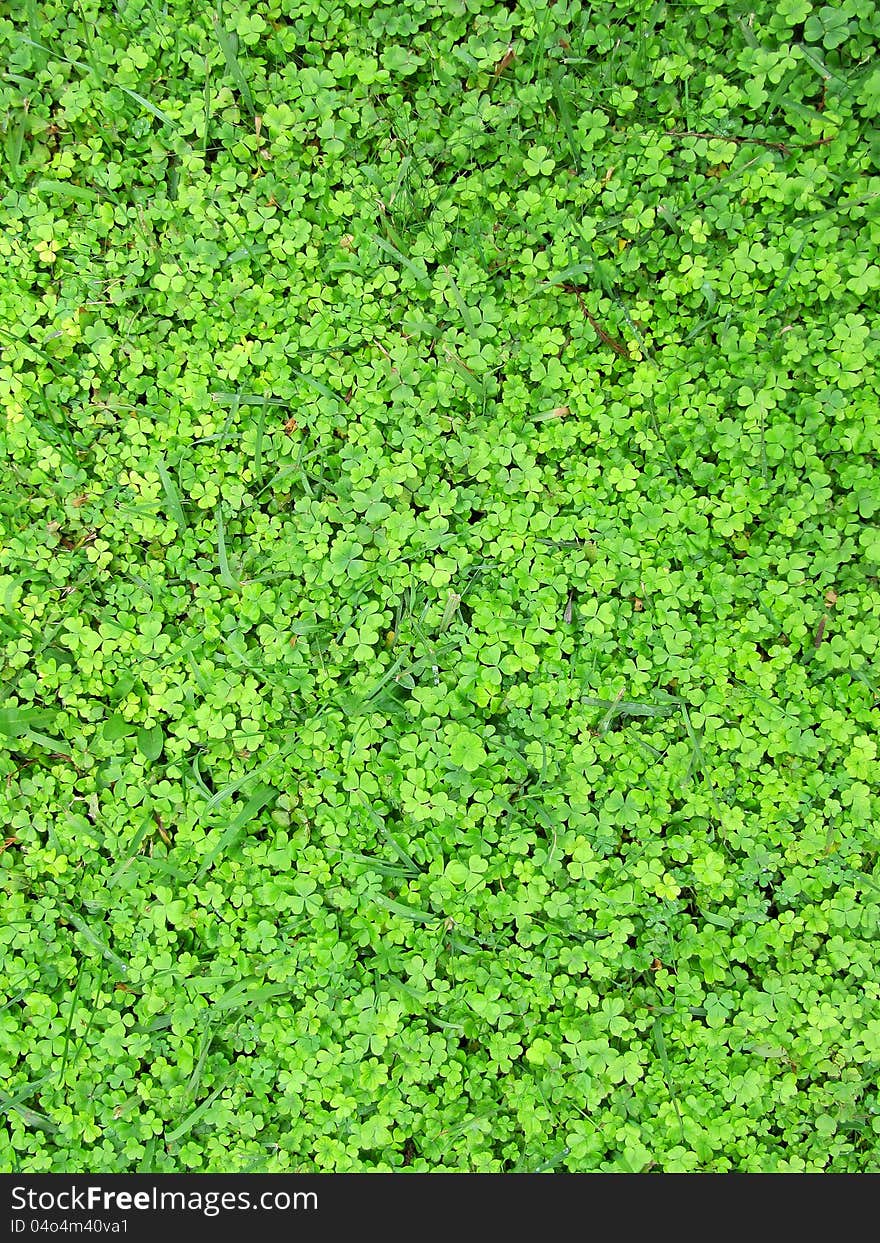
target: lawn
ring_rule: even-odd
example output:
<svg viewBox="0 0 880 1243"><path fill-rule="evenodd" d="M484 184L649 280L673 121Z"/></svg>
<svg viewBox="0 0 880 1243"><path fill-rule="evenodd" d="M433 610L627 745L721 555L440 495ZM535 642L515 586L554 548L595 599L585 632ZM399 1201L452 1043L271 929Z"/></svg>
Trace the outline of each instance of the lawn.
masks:
<svg viewBox="0 0 880 1243"><path fill-rule="evenodd" d="M0 1168L8 1172L213 1171L871 1171L880 1161L879 527L880 7L871 0L763 2L368 0L19 1L0 18L0 387L5 465L0 490L0 943Z"/></svg>

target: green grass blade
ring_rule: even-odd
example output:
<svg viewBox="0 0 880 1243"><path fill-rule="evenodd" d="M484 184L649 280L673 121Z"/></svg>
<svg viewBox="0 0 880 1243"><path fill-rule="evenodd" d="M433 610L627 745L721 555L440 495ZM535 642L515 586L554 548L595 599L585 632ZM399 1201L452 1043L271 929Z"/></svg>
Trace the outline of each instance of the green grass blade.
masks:
<svg viewBox="0 0 880 1243"><path fill-rule="evenodd" d="M300 379L311 387L317 392L335 402L338 406L342 406L341 398L326 385L307 373L294 369L290 373Z"/></svg>
<svg viewBox="0 0 880 1243"><path fill-rule="evenodd" d="M213 1003L213 1009L217 1011L233 1010L260 1005L263 1002L276 997L290 994L290 986L283 983L263 984L256 988L251 987L253 980L239 981L229 989L227 993Z"/></svg>
<svg viewBox="0 0 880 1243"><path fill-rule="evenodd" d="M72 759L68 745L64 742L28 728L21 735L24 739L54 755L59 755L69 760Z"/></svg>
<svg viewBox="0 0 880 1243"><path fill-rule="evenodd" d="M0 710L0 734L14 737L25 735L36 725L48 724L52 718L52 714L45 709L33 708L5 708Z"/></svg>
<svg viewBox="0 0 880 1243"><path fill-rule="evenodd" d="M264 244L260 244L253 246L243 246L233 252L222 262L221 267L226 268L240 262L246 258L253 258L268 252L268 246Z"/></svg>
<svg viewBox="0 0 880 1243"><path fill-rule="evenodd" d="M413 873L410 869L370 856L358 853L348 852L343 852L340 857L346 861L360 864L377 872L381 875L394 877L400 880L412 879L419 873Z"/></svg>
<svg viewBox="0 0 880 1243"><path fill-rule="evenodd" d="M204 98L204 111L205 115L204 124L204 131L202 141L202 155L205 156L208 149L211 124L211 77L209 59L205 56L204 63L205 77Z"/></svg>
<svg viewBox="0 0 880 1243"><path fill-rule="evenodd" d="M88 925L77 913L67 906L62 906L61 909L66 920L78 930L86 942L101 955L101 957L123 975L128 976L129 968L125 961L116 954L90 929Z"/></svg>
<svg viewBox="0 0 880 1243"><path fill-rule="evenodd" d="M165 1136L165 1144L171 1144L176 1142L189 1132L207 1112L226 1087L234 1071L231 1071L217 1088L198 1106L169 1134Z"/></svg>
<svg viewBox="0 0 880 1243"><path fill-rule="evenodd" d="M445 360L452 369L480 399L484 398L486 393L485 381L464 364L450 350L444 349Z"/></svg>
<svg viewBox="0 0 880 1243"><path fill-rule="evenodd" d="M27 123L26 116L23 114L14 121L9 122L4 141L4 146L10 179L16 185L21 181L21 160Z"/></svg>
<svg viewBox="0 0 880 1243"><path fill-rule="evenodd" d="M56 1133L59 1129L58 1125L45 1115L26 1106L21 1101L32 1094L37 1089L32 1085L28 1090L25 1097L12 1098L0 1090L0 1113L16 1112L27 1126L50 1133Z"/></svg>
<svg viewBox="0 0 880 1243"><path fill-rule="evenodd" d="M206 1022L201 1039L199 1053L194 1069L187 1086L187 1097L191 1100L196 1096L213 1039L214 1034L210 1019Z"/></svg>
<svg viewBox="0 0 880 1243"><path fill-rule="evenodd" d="M256 434L253 470L255 485L259 485L262 480L262 455L268 400L264 397L261 402L259 410Z"/></svg>
<svg viewBox="0 0 880 1243"><path fill-rule="evenodd" d="M394 901L383 895L373 895L373 900L393 914L416 922L429 923L436 923L441 917L437 915L419 910Z"/></svg>
<svg viewBox="0 0 880 1243"><path fill-rule="evenodd" d="M574 170L579 176L581 171L580 151L572 123L571 113L564 92L563 77L561 68L558 62L553 62L551 68L551 81L554 99L556 103L560 123L571 153Z"/></svg>
<svg viewBox="0 0 880 1243"><path fill-rule="evenodd" d="M63 1047L61 1061L58 1076L58 1083L62 1084L67 1063L70 1040L70 1036L84 973L82 966L80 966L65 1026Z"/></svg>
<svg viewBox="0 0 880 1243"><path fill-rule="evenodd" d="M796 47L803 59L825 80L834 80L847 88L851 87L848 79L828 67L814 51L803 44L797 44Z"/></svg>
<svg viewBox="0 0 880 1243"><path fill-rule="evenodd" d="M240 585L237 579L232 575L229 564L226 546L224 521L222 507L222 503L218 503L217 512L217 528L219 575L221 583L228 588L236 590Z"/></svg>
<svg viewBox="0 0 880 1243"><path fill-rule="evenodd" d="M679 1124L682 1145L686 1144L683 1126L683 1122L677 1097L672 1085L672 1079L662 1022L659 1016L654 1019L652 1033L656 1049L661 1062L666 1086L675 1109Z"/></svg>
<svg viewBox="0 0 880 1243"><path fill-rule="evenodd" d="M548 287L551 287L571 282L583 276L590 275L594 272L594 264L590 262L572 265L555 274L542 284Z"/></svg>
<svg viewBox="0 0 880 1243"><path fill-rule="evenodd" d="M473 340L478 341L476 326L471 310L465 301L448 267L444 269L446 273L457 308L467 331Z"/></svg>
<svg viewBox="0 0 880 1243"><path fill-rule="evenodd" d="M205 818L215 808L231 797L250 782L256 780L269 770L271 766L277 762L277 755L273 755L250 772L231 782L211 796L202 812L201 820Z"/></svg>
<svg viewBox="0 0 880 1243"><path fill-rule="evenodd" d="M221 23L218 13L213 22L215 35L224 58L228 72L238 90L247 109L253 117L255 113L254 100L248 83L237 55L238 45L238 38L236 34L227 32Z"/></svg>
<svg viewBox="0 0 880 1243"><path fill-rule="evenodd" d="M277 797L277 791L260 783L239 812L225 830L219 841L204 859L197 873L196 879L200 881L213 865L217 858L235 843L251 819Z"/></svg>
<svg viewBox="0 0 880 1243"><path fill-rule="evenodd" d="M142 823L136 832L127 850L125 860L114 873L109 883L109 887L113 889L136 856L142 843L154 825L153 817L149 813L145 815Z"/></svg>
<svg viewBox="0 0 880 1243"><path fill-rule="evenodd" d="M289 409L291 402L285 399L275 398L259 394L221 391L210 393L211 400L221 405L227 405L237 410L239 406L252 406L256 407L275 406ZM329 389L322 390L333 396ZM293 371L292 374L300 375L301 373Z"/></svg>
<svg viewBox="0 0 880 1243"><path fill-rule="evenodd" d="M159 458L156 464L157 469L166 499L169 514L182 532L186 530L188 525L180 496L163 459Z"/></svg>
<svg viewBox="0 0 880 1243"><path fill-rule="evenodd" d="M393 244L376 234L368 234L371 240L390 257L407 270L422 287L430 286L430 279Z"/></svg>

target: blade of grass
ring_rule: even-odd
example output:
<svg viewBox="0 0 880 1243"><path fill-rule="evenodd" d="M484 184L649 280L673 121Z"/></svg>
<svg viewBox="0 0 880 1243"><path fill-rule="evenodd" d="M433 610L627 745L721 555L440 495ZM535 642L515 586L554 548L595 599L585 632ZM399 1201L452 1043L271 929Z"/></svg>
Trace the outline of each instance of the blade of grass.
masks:
<svg viewBox="0 0 880 1243"><path fill-rule="evenodd" d="M204 130L202 142L202 152L203 158L206 154L208 149L211 120L211 81L210 64L207 55L204 59L205 82L204 95L204 109L205 113L204 126Z"/></svg>
<svg viewBox="0 0 880 1243"><path fill-rule="evenodd" d="M97 1006L93 1006L89 1011L85 1030L77 1046L74 1056L77 1057L84 1049L89 1047L88 1042L94 1018L97 1010ZM104 979L106 972L106 965L105 960L101 958L98 964L97 980L95 986L95 996L99 998L103 985Z"/></svg>
<svg viewBox="0 0 880 1243"><path fill-rule="evenodd" d="M0 734L11 736L20 736L24 734L35 725L45 724L51 721L52 713L45 709L35 708L6 708L0 710Z"/></svg>
<svg viewBox="0 0 880 1243"><path fill-rule="evenodd" d="M530 76L533 80L540 75L546 55L549 34L554 16L552 6L545 8L540 28L537 33L537 38L532 41L531 46L532 54L530 68Z"/></svg>
<svg viewBox="0 0 880 1243"><path fill-rule="evenodd" d="M444 267L457 308L467 331L473 340L479 341L473 316L458 287L448 267Z"/></svg>
<svg viewBox="0 0 880 1243"><path fill-rule="evenodd" d="M405 906L380 894L372 896L374 901L395 915L417 922L434 923L438 922L440 916Z"/></svg>
<svg viewBox="0 0 880 1243"><path fill-rule="evenodd" d="M290 986L283 983L275 983L263 984L256 988L251 988L254 978L237 982L222 996L214 1002L212 1008L216 1011L226 1011L259 1005L262 1002L278 996L290 994Z"/></svg>
<svg viewBox="0 0 880 1243"><path fill-rule="evenodd" d="M705 765L699 738L693 727L687 706L682 700L680 706L686 730L692 749L692 758L689 770L689 777L696 767L699 772L709 795L716 821L720 824L721 818L714 787L708 770Z"/></svg>
<svg viewBox="0 0 880 1243"><path fill-rule="evenodd" d="M579 176L581 171L579 146L575 135L570 110L564 92L562 69L557 62L552 62L550 75L554 99L556 103L560 122L571 153L574 170Z"/></svg>
<svg viewBox="0 0 880 1243"><path fill-rule="evenodd" d="M16 1005L27 995L27 990L10 997L0 1008L0 1014L4 1013L9 1009Z"/></svg>
<svg viewBox="0 0 880 1243"><path fill-rule="evenodd" d="M343 404L341 398L326 385L309 374L293 369L290 373L300 379L322 395L331 399L341 408Z"/></svg>
<svg viewBox="0 0 880 1243"><path fill-rule="evenodd" d="M228 214L226 218L232 229L242 246L244 253L253 260L258 270L262 272L262 268L257 259L257 255L264 253L268 250L268 246L262 245L252 246L242 234L236 222L234 215Z"/></svg>
<svg viewBox="0 0 880 1243"><path fill-rule="evenodd" d="M429 279L395 246L377 234L369 233L368 237L373 241L387 254L413 275L419 285L426 289L430 284Z"/></svg>
<svg viewBox="0 0 880 1243"><path fill-rule="evenodd" d="M605 715L597 728L600 734L607 733L614 721L619 717L647 718L666 717L673 714L675 708L635 701L626 701L622 699L623 691L614 701L587 696L582 699L585 705L607 709Z"/></svg>
<svg viewBox="0 0 880 1243"><path fill-rule="evenodd" d="M413 880L416 874L406 868L375 857L358 853L342 852L340 857L345 861L357 863L370 868L384 876L390 876L400 880Z"/></svg>
<svg viewBox="0 0 880 1243"><path fill-rule="evenodd" d="M58 1083L62 1084L67 1063L71 1031L77 1005L84 972L82 965L80 965L72 998L65 1026L62 1056L58 1076Z"/></svg>
<svg viewBox="0 0 880 1243"><path fill-rule="evenodd" d="M777 284L765 306L768 312L776 305L787 287L793 272L805 248L808 238L808 234L806 231L803 238L793 256L782 278Z"/></svg>
<svg viewBox="0 0 880 1243"><path fill-rule="evenodd" d="M202 694L207 694L210 689L210 682L205 677L201 671L192 652L187 652L186 658L198 686Z"/></svg>
<svg viewBox="0 0 880 1243"><path fill-rule="evenodd" d="M165 124L174 127L174 121L170 116L144 96L132 89L114 82L107 84L115 86L126 95ZM68 64L93 77L97 76L93 67L87 63L65 57L46 46L34 40L22 37L22 42L42 51L62 62Z"/></svg>
<svg viewBox="0 0 880 1243"><path fill-rule="evenodd" d="M85 54L94 77L100 86L104 86L104 71L95 53L94 42L92 35L93 26L86 17L81 3L77 3L81 21L83 41L85 45Z"/></svg>
<svg viewBox="0 0 880 1243"><path fill-rule="evenodd" d="M31 729L25 729L19 736L53 755L58 755L70 761L73 759L65 743L57 739L52 738Z"/></svg>
<svg viewBox="0 0 880 1243"><path fill-rule="evenodd" d="M268 402L265 396L260 405L257 424L253 470L255 484L260 485L262 478L262 451Z"/></svg>
<svg viewBox="0 0 880 1243"><path fill-rule="evenodd" d="M227 784L211 796L203 809L200 819L203 820L213 810L231 797L249 783L258 779L272 767L278 761L278 753L271 756L249 772ZM320 711L312 720L317 720L322 713Z"/></svg>
<svg viewBox="0 0 880 1243"><path fill-rule="evenodd" d="M291 404L290 400L271 397L259 394L221 391L210 393L212 401L222 405L229 405L237 410L239 406L253 406L257 407L274 406L289 408ZM329 389L325 389L325 391L332 396ZM293 372L299 376L299 372Z"/></svg>
<svg viewBox="0 0 880 1243"><path fill-rule="evenodd" d="M256 258L256 256L264 254L268 252L268 246L261 244L257 244L259 245L242 247L231 253L220 265L223 269L232 266L245 258Z"/></svg>
<svg viewBox="0 0 880 1243"><path fill-rule="evenodd" d="M388 215L383 206L381 213L381 221L387 241L397 248L399 253L403 255L404 247L404 243L394 228Z"/></svg>
<svg viewBox="0 0 880 1243"><path fill-rule="evenodd" d="M88 944L100 954L102 958L113 966L124 976L128 976L129 972L128 965L116 954L91 930L86 922L74 911L68 905L62 905L60 908L66 920L78 930Z"/></svg>
<svg viewBox="0 0 880 1243"><path fill-rule="evenodd" d="M651 359L653 362L654 357L640 329L631 316L627 307L621 298L615 292L614 300L621 312L625 321L638 342L639 346L644 357Z"/></svg>
<svg viewBox="0 0 880 1243"><path fill-rule="evenodd" d="M682 1116L677 1097L672 1085L672 1079L663 1029L661 1020L659 1016L654 1019L652 1035L663 1070L665 1083L676 1112L679 1124L682 1146L686 1145Z"/></svg>
<svg viewBox="0 0 880 1243"><path fill-rule="evenodd" d="M691 757L689 765L687 779L689 780L696 769L703 775L703 758L699 740L692 724L686 704L681 703L681 709L686 730L691 746Z"/></svg>
<svg viewBox="0 0 880 1243"><path fill-rule="evenodd" d="M236 842L251 819L278 796L276 791L260 782L257 787L223 833L220 839L204 859L196 875L196 881L201 880L213 865L216 860Z"/></svg>
<svg viewBox="0 0 880 1243"><path fill-rule="evenodd" d="M157 469L166 499L169 513L182 533L188 526L181 499L163 459L159 458L156 463Z"/></svg>
<svg viewBox="0 0 880 1243"><path fill-rule="evenodd" d="M27 18L28 30L30 37L30 41L35 47L39 47L38 38L40 33L39 24L39 0L27 0ZM34 58L37 70L42 71L46 65L46 59L45 54Z"/></svg>
<svg viewBox="0 0 880 1243"><path fill-rule="evenodd" d="M449 365L464 381L471 390L481 399L485 398L486 392L485 381L478 376L450 351L447 347L443 352Z"/></svg>
<svg viewBox="0 0 880 1243"><path fill-rule="evenodd" d="M829 69L815 52L802 44L795 45L801 56L823 79L836 81L849 90L850 86L849 80L833 70Z"/></svg>
<svg viewBox="0 0 880 1243"><path fill-rule="evenodd" d="M22 36L22 42L30 46L38 49L44 52L62 62L77 68L84 73L91 73L91 68L87 63L65 57L55 52L49 47L35 40Z"/></svg>
<svg viewBox="0 0 880 1243"><path fill-rule="evenodd" d="M165 1138L166 1144L174 1143L188 1133L208 1111L210 1107L226 1087L234 1072L235 1067L224 1078L220 1085L198 1106L169 1134Z"/></svg>
<svg viewBox="0 0 880 1243"><path fill-rule="evenodd" d="M389 211L393 206L394 202L403 187L413 160L412 155L405 155L401 161L394 187L388 201Z"/></svg>
<svg viewBox="0 0 880 1243"><path fill-rule="evenodd" d="M158 1138L154 1133L146 1142L144 1146L144 1154L137 1166L135 1172L140 1173L155 1173L154 1162L155 1152L158 1145Z"/></svg>
<svg viewBox="0 0 880 1243"><path fill-rule="evenodd" d="M520 1166L512 1172L531 1172L539 1174L547 1172L555 1168L571 1151L570 1147L566 1146L558 1150L549 1157L545 1158L539 1165L531 1169L527 1166Z"/></svg>
<svg viewBox="0 0 880 1243"><path fill-rule="evenodd" d="M46 1077L38 1084L29 1086L24 1093L15 1098L11 1097L4 1092L0 1091L0 1113L16 1112L28 1126L51 1133L56 1133L59 1129L58 1125L45 1115L34 1110L24 1105L23 1101L34 1094L42 1084L46 1082Z"/></svg>
<svg viewBox="0 0 880 1243"><path fill-rule="evenodd" d="M224 58L228 72L239 91L246 108L253 117L255 114L255 107L250 88L237 56L238 44L238 38L236 34L227 32L221 22L220 6L218 4L218 12L213 20L214 32Z"/></svg>
<svg viewBox="0 0 880 1243"><path fill-rule="evenodd" d="M417 875L421 873L421 868L414 858L409 854L380 818L371 811L370 816L380 833L405 865Z"/></svg>
<svg viewBox="0 0 880 1243"><path fill-rule="evenodd" d="M241 586L231 573L227 554L222 506L222 501L217 505L217 527L219 574L221 583L227 588L234 589Z"/></svg>
<svg viewBox="0 0 880 1243"><path fill-rule="evenodd" d="M588 262L570 266L555 274L542 284L549 287L567 283L571 283L573 278L591 274L595 271L593 263Z"/></svg>
<svg viewBox="0 0 880 1243"><path fill-rule="evenodd" d="M206 1022L202 1035L198 1058L187 1087L187 1100L192 1100L196 1096L203 1072L206 1060L213 1040L214 1034L210 1017Z"/></svg>
<svg viewBox="0 0 880 1243"><path fill-rule="evenodd" d="M148 864L149 868L171 878L183 886L188 883L189 877L184 875L183 871L169 863L167 860L157 856L147 855L143 857Z"/></svg>
<svg viewBox="0 0 880 1243"><path fill-rule="evenodd" d="M127 850L125 860L117 869L110 881L110 889L114 888L119 879L127 869L136 856L141 845L154 823L152 816L148 813L144 818L142 823L136 832Z"/></svg>
<svg viewBox="0 0 880 1243"><path fill-rule="evenodd" d="M4 145L11 183L18 185L20 179L21 158L27 124L26 116L23 111L18 119L10 122L6 133Z"/></svg>
<svg viewBox="0 0 880 1243"><path fill-rule="evenodd" d="M781 102L786 96L797 76L798 70L797 66L785 73L768 101L763 124L768 127Z"/></svg>
<svg viewBox="0 0 880 1243"><path fill-rule="evenodd" d="M441 619L437 629L437 635L443 634L448 629L459 610L462 598L460 594L449 591L447 599Z"/></svg>

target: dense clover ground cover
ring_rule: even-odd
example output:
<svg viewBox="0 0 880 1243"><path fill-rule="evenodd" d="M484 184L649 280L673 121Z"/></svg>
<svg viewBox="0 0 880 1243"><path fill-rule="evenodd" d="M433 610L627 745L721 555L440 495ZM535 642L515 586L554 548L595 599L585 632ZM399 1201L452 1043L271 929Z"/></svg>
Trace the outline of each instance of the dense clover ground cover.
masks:
<svg viewBox="0 0 880 1243"><path fill-rule="evenodd" d="M0 567L2 649L2 1167L8 1170L868 1170L878 1158L880 1037L876 772L880 634L876 297L880 243L880 11L874 3L498 3L453 0L110 3L27 0L3 18L1 370L5 450Z"/></svg>

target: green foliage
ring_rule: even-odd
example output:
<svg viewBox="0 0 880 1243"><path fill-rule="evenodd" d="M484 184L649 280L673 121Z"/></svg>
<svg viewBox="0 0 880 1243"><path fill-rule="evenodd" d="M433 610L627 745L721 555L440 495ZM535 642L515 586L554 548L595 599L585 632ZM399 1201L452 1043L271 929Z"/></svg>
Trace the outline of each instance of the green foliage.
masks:
<svg viewBox="0 0 880 1243"><path fill-rule="evenodd" d="M6 487L0 490L0 712L3 1168L9 1170L861 1171L876 1168L880 1132L876 747L880 627L876 299L880 278L878 6L786 0L756 5L405 0L401 3L48 3L0 19L3 54L0 329Z"/></svg>

